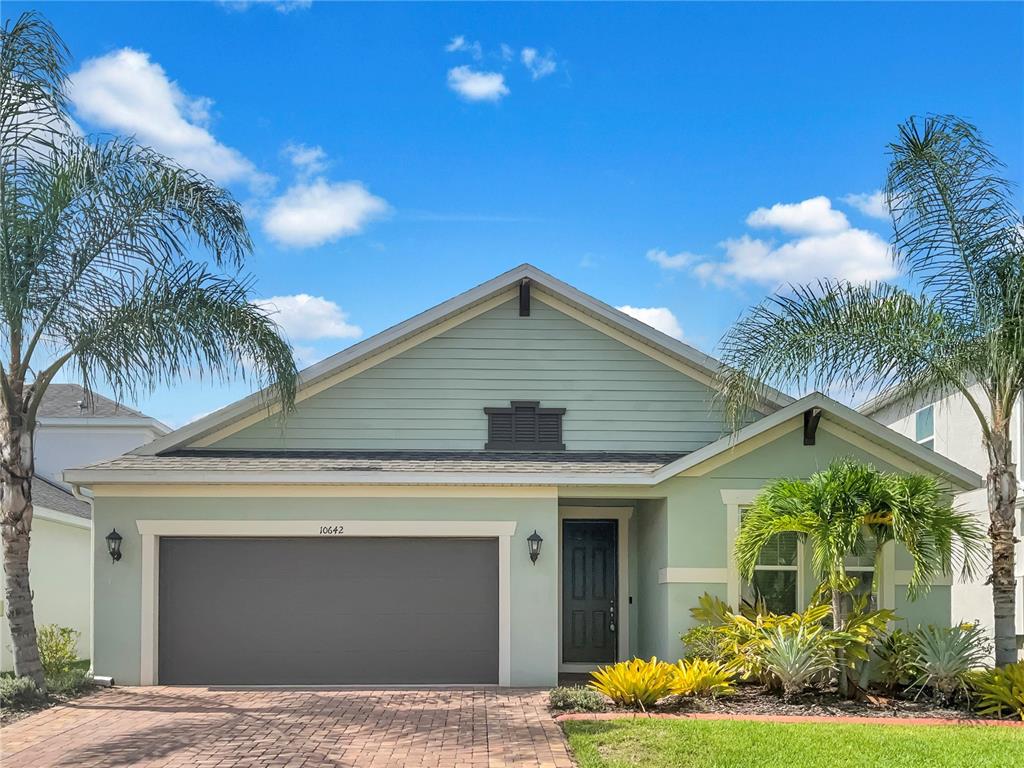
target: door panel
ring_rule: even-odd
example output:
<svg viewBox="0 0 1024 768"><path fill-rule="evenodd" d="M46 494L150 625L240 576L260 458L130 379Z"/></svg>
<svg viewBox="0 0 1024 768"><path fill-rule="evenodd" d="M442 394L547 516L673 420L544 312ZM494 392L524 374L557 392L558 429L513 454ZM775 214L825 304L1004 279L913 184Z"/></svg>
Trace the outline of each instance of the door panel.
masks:
<svg viewBox="0 0 1024 768"><path fill-rule="evenodd" d="M159 619L159 683L170 684L296 685L496 683L498 663L498 585L496 540L415 538L245 539L162 538L160 542Z"/></svg>
<svg viewBox="0 0 1024 768"><path fill-rule="evenodd" d="M618 576L617 571L617 522L606 520L564 520L562 532L562 661L569 663L596 663L615 662L617 655Z"/></svg>

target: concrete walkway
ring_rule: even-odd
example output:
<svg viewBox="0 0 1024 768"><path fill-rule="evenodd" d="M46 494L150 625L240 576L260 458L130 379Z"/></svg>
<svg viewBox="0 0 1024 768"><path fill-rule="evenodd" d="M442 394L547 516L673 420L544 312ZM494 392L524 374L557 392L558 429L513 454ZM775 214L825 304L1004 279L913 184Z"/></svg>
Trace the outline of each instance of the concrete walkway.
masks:
<svg viewBox="0 0 1024 768"><path fill-rule="evenodd" d="M0 730L3 768L47 768L51 767L108 768L119 766L249 768L350 767L467 768L509 766L569 768L573 765L562 732L546 711L546 693L533 690L335 690L223 689L162 687L111 689L29 716Z"/></svg>

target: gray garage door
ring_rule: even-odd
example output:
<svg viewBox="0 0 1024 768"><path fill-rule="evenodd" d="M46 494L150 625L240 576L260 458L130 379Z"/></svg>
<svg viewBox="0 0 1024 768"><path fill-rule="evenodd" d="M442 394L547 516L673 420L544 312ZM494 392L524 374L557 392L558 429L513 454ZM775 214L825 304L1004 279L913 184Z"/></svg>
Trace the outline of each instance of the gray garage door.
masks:
<svg viewBox="0 0 1024 768"><path fill-rule="evenodd" d="M159 566L159 682L163 684L293 685L497 683L498 625L497 543L495 539L363 538L236 539L161 538Z"/></svg>

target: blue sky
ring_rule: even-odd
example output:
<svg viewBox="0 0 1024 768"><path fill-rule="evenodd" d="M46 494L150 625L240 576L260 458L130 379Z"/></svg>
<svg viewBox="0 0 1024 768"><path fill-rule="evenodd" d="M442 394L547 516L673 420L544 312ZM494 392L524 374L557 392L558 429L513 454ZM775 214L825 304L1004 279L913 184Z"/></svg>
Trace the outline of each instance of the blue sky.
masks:
<svg viewBox="0 0 1024 768"><path fill-rule="evenodd" d="M642 316L709 353L738 314L781 282L834 275L862 279L893 277L884 253L889 231L871 197L885 178L886 144L909 114L956 113L978 124L1019 182L1024 167L1024 6L1017 4L770 4L362 5L317 3L20 3L7 1L5 18L32 7L47 15L72 49L75 117L85 130L130 134L225 183L245 205L257 247L248 269L256 278L255 297L273 299L302 363L320 358L527 260L613 305L652 310ZM189 384L140 399L138 406L173 426L241 397L246 386Z"/></svg>

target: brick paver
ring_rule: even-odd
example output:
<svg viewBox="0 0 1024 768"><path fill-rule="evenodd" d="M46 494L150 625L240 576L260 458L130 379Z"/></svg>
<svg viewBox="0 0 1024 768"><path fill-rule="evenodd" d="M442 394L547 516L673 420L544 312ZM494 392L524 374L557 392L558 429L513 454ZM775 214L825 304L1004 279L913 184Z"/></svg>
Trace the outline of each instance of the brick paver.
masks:
<svg viewBox="0 0 1024 768"><path fill-rule="evenodd" d="M388 766L415 768L466 768L510 766L569 768L573 765L561 731L546 711L546 694L533 690L484 689L460 690L335 690L223 689L160 687L110 689L28 717L0 729L3 768L48 768L52 767L109 768L125 766L223 768L380 768Z"/></svg>

